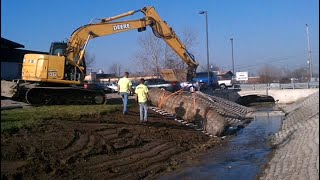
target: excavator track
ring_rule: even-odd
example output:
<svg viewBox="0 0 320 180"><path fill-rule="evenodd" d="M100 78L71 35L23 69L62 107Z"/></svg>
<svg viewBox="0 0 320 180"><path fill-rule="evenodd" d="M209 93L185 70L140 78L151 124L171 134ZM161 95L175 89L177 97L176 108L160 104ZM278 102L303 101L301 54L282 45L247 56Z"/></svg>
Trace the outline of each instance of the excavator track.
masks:
<svg viewBox="0 0 320 180"><path fill-rule="evenodd" d="M99 91L89 90L81 88L67 87L35 87L27 90L25 94L25 101L30 104L33 105L47 105L60 104L58 105L65 104L102 104L106 101L104 93Z"/></svg>

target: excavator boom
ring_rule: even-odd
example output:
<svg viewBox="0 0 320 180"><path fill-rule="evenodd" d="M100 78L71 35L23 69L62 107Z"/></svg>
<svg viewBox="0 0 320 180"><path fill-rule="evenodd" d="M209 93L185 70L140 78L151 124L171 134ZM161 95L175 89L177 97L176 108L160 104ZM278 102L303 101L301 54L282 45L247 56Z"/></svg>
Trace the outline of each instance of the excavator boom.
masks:
<svg viewBox="0 0 320 180"><path fill-rule="evenodd" d="M12 97L23 98L31 104L51 104L56 103L60 104L69 103L95 103L100 104L105 101L103 92L93 91L83 89L84 80L86 69L86 65L84 56L87 45L91 39L99 37L128 31L136 29L140 32L146 30L146 26L150 26L155 36L163 39L188 66L188 70L164 69L161 71L163 78L168 81L185 81L189 80L195 76L196 70L198 65L193 56L189 53L184 45L172 29L166 22L162 20L153 7L145 7L136 11L132 11L111 17L101 19L97 22L93 24L93 20L88 24L80 27L73 32L67 44L63 43L58 43L50 49L50 54L27 54L24 56L22 72L22 80L26 83L7 83L4 91L1 87L1 94L5 94ZM134 14L141 11L145 16L139 20L114 21Z"/></svg>
<svg viewBox="0 0 320 180"><path fill-rule="evenodd" d="M83 60L85 49L87 45L89 40L98 37L119 33L136 29L140 32L145 30L147 26L150 26L155 36L163 39L174 51L188 66L188 70L165 69L161 71L162 74L165 80L170 81L185 81L192 78L195 75L198 64L195 60L193 56L189 53L184 45L170 26L168 26L166 22L162 20L153 7L145 7L140 10L132 11L115 16L107 18L101 19L101 21L97 23L92 23L82 26L73 32L69 41L67 50L66 59L71 64L78 67L81 71L85 68L81 66ZM122 18L128 16L132 15L137 12L142 12L145 16L138 20L124 21L114 22L114 20Z"/></svg>

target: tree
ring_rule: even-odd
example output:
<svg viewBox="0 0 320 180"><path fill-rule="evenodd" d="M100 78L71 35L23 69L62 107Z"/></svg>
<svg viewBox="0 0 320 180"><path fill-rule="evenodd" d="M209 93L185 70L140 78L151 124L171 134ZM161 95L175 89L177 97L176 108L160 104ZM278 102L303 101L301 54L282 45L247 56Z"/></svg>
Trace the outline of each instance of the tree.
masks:
<svg viewBox="0 0 320 180"><path fill-rule="evenodd" d="M280 68L280 81L278 82L283 83L289 83L291 82L290 77L291 79L291 72L292 74L291 70L285 67L281 67L283 68Z"/></svg>
<svg viewBox="0 0 320 180"><path fill-rule="evenodd" d="M93 68L93 67L95 63L95 55L90 53L90 52L87 51L85 54L85 61L87 69Z"/></svg>
<svg viewBox="0 0 320 180"><path fill-rule="evenodd" d="M260 77L261 83L269 83L276 82L285 83L289 83L292 81L289 79L294 78L298 79L301 82L306 82L308 79L308 68L306 67L299 67L295 69L291 69L284 67L279 67L279 68L269 65L264 65L259 68L257 73Z"/></svg>
<svg viewBox="0 0 320 180"><path fill-rule="evenodd" d="M259 73L261 83L270 83L278 81L280 81L280 72L279 74L280 70L279 69L271 65L266 64L262 66L261 66L258 71L258 75Z"/></svg>
<svg viewBox="0 0 320 180"><path fill-rule="evenodd" d="M109 73L114 74L120 77L121 73L120 75L121 72L120 72L122 68L122 65L118 63L114 63L109 67L108 72Z"/></svg>
<svg viewBox="0 0 320 180"><path fill-rule="evenodd" d="M141 50L136 53L135 58L138 65L140 66L141 70L147 73L155 75L159 75L161 69L166 68L177 69L186 68L185 62L167 45L163 39L157 37L151 32L147 32L138 38L139 45ZM182 33L182 40L181 40L188 49L189 53L191 50L189 49L195 45L196 41L196 35L195 31L191 31L190 29L185 29Z"/></svg>
<svg viewBox="0 0 320 180"><path fill-rule="evenodd" d="M160 69L163 67L163 60L165 55L164 52L164 48L163 44L162 39L155 37L151 32L147 32L147 33L139 37L138 39L141 50L136 54L136 59L138 64L143 71L150 73L154 72L158 74Z"/></svg>
<svg viewBox="0 0 320 180"><path fill-rule="evenodd" d="M218 65L212 64L214 65L208 65L210 66L210 70L213 71L220 71L220 67Z"/></svg>
<svg viewBox="0 0 320 180"><path fill-rule="evenodd" d="M200 65L199 64L198 71L201 72L207 72L208 70L207 64L204 65L204 64ZM219 71L220 69L220 67L214 64L213 65L209 65L209 71Z"/></svg>
<svg viewBox="0 0 320 180"><path fill-rule="evenodd" d="M300 81L307 81L308 79L309 74L308 69L307 67L300 67L292 71L291 76L291 77L296 78Z"/></svg>
<svg viewBox="0 0 320 180"><path fill-rule="evenodd" d="M165 66L166 68L179 69L183 69L187 68L187 66L185 62L181 60L181 59L170 47L166 45L165 54L166 52L166 61ZM198 38L197 32L190 28L185 28L182 30L181 37L182 38L181 40L186 47L189 52L192 52L197 43L197 36Z"/></svg>

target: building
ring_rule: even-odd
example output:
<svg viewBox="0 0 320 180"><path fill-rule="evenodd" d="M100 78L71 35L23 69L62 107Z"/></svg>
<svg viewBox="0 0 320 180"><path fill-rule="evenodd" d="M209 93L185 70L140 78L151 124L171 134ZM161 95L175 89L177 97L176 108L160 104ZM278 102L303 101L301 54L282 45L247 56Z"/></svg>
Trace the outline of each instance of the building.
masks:
<svg viewBox="0 0 320 180"><path fill-rule="evenodd" d="M29 50L22 49L20 48L24 48L24 45L17 43L1 37L1 78L2 80L6 80L21 79L22 71L22 67L23 59L25 54L31 53L40 54L38 53L44 54L48 54L48 52L33 51Z"/></svg>
<svg viewBox="0 0 320 180"><path fill-rule="evenodd" d="M235 75L230 71L214 71L215 74L223 79L233 79L231 78Z"/></svg>

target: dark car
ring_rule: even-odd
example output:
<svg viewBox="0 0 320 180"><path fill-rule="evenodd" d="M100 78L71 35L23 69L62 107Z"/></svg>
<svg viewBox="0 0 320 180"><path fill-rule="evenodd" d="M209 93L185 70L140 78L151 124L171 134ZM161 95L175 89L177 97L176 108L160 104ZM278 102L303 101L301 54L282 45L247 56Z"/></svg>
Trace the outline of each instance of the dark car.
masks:
<svg viewBox="0 0 320 180"><path fill-rule="evenodd" d="M104 92L107 93L114 93L115 92L114 89L110 88L108 85L102 84L97 85L101 88L103 88Z"/></svg>
<svg viewBox="0 0 320 180"><path fill-rule="evenodd" d="M159 88L163 90L166 90L171 92L175 92L181 89L180 83L178 82L169 82L162 79L156 78L152 78L154 79L147 79L145 82L145 84L149 89L154 88Z"/></svg>
<svg viewBox="0 0 320 180"><path fill-rule="evenodd" d="M89 84L84 84L84 88L86 89L93 90L103 91L105 93L112 93L113 91L112 89L107 86L103 84L95 83L87 83Z"/></svg>

